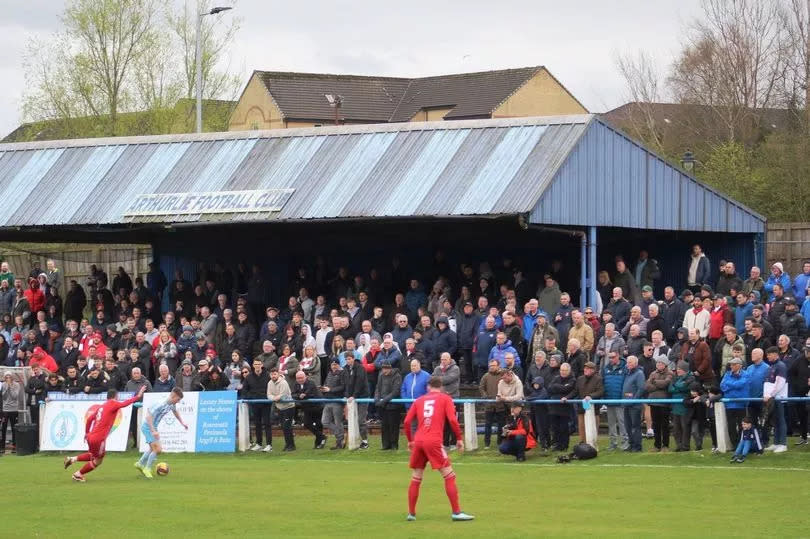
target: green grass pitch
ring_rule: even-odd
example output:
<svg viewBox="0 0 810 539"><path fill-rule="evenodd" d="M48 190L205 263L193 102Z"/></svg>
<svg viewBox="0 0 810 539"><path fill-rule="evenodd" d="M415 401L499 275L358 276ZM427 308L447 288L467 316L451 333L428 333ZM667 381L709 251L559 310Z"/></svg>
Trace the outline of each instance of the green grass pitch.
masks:
<svg viewBox="0 0 810 539"><path fill-rule="evenodd" d="M23 457L7 455L0 460L0 472L5 482L1 536L10 537L319 537L391 538L396 537L561 537L797 537L810 535L807 501L810 497L810 449L791 447L787 454L752 456L742 465L729 464L730 455L713 455L709 452L625 454L602 451L596 460L556 465L556 459L529 453L529 461L519 464L493 450L451 454L458 478L462 509L477 516L473 522L452 522L440 475L429 470L422 485L417 522L406 522L408 485L407 450L381 451L375 438L369 451L311 450L310 438L300 437L296 453L246 454L164 454L157 460L170 464L170 475L147 481L133 466L137 453L108 453L102 467L88 475L87 484L76 484L62 468L62 455L45 454Z"/></svg>

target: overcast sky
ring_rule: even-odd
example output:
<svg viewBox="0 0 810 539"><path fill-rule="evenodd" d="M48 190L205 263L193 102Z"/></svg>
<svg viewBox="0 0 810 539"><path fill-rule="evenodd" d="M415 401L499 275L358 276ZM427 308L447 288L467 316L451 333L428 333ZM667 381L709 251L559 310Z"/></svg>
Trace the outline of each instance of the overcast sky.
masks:
<svg viewBox="0 0 810 539"><path fill-rule="evenodd" d="M613 61L616 52L640 49L653 53L662 66L667 66L678 49L682 24L699 14L699 0L527 0L410 0L406 2L385 2L366 0L238 0L236 10L220 16L225 18L237 13L244 20L230 53L230 66L246 80L253 69L401 76L419 76L535 65L545 65L591 112L603 112L626 101ZM0 103L0 137L14 129L21 121L20 99L24 89L23 51L31 35L46 37L58 29L64 3L59 0L30 0L6 3L0 23L0 79L5 83Z"/></svg>

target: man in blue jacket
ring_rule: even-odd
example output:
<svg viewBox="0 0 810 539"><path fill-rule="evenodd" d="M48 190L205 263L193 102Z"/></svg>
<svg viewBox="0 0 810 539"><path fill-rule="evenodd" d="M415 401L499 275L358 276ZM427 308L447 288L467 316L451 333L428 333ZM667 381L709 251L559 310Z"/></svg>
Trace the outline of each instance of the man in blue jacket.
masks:
<svg viewBox="0 0 810 539"><path fill-rule="evenodd" d="M761 420L763 405L762 401L764 381L770 366L764 360L764 350L761 348L754 348L751 352L751 363L746 369L746 373L749 379L749 398L755 398L760 400L747 402L747 415L756 419L757 425L763 427ZM768 433L764 429L760 428L763 445L767 445L768 437Z"/></svg>
<svg viewBox="0 0 810 539"><path fill-rule="evenodd" d="M750 394L750 379L747 372L743 370L743 362L741 358L734 357L728 363L730 370L726 371L721 381L720 388L723 392L725 398L729 399L734 398L748 398ZM739 442L742 420L746 415L746 402L725 402L727 418L728 432L732 445L736 447Z"/></svg>
<svg viewBox="0 0 810 539"><path fill-rule="evenodd" d="M734 310L735 322L735 326L739 335L745 335L745 319L753 315L753 304L745 293L740 291L737 295L736 299L737 303Z"/></svg>
<svg viewBox="0 0 810 539"><path fill-rule="evenodd" d="M810 288L810 260L806 260L803 264L802 269L802 273L796 276L793 286L793 292L797 302L800 306L804 300L808 295L808 288Z"/></svg>
<svg viewBox="0 0 810 539"><path fill-rule="evenodd" d="M709 260L704 253L700 245L696 244L692 248L692 254L687 275L687 283L690 289L695 293L699 293L701 287L709 282L711 270Z"/></svg>
<svg viewBox="0 0 810 539"><path fill-rule="evenodd" d="M410 373L405 376L401 385L401 398L414 400L427 393L427 385L430 378L430 374L422 369L419 360L415 359L410 361ZM406 403L406 408L410 408L410 403Z"/></svg>
<svg viewBox="0 0 810 539"><path fill-rule="evenodd" d="M473 361L475 368L475 377L476 381L480 381L481 377L487 372L490 352L496 343L497 330L494 318L489 315L486 319L484 328L479 330L475 340L473 357Z"/></svg>
<svg viewBox="0 0 810 539"><path fill-rule="evenodd" d="M516 349L512 345L511 341L507 340L505 333L499 331L496 336L496 344L490 351L488 359L495 359L499 361L500 366L502 369L506 367L505 357L508 352L514 355L516 365L520 366L520 359Z"/></svg>
<svg viewBox="0 0 810 539"><path fill-rule="evenodd" d="M622 391L627 371L624 361L617 351L609 351L606 359L603 363L602 374L605 393L605 398L611 400L617 400L623 397ZM610 441L609 449L614 450L620 447L625 450L628 446L627 433L625 427L623 408L619 405L607 405L608 430Z"/></svg>
<svg viewBox="0 0 810 539"><path fill-rule="evenodd" d="M643 397L645 389L645 378L643 370L638 367L638 357L630 355L627 359L626 364L627 370L627 374L624 380L622 391L624 399L639 399ZM642 452L642 446L641 427L642 405L640 404L624 405L625 426L628 433L630 447L624 451L635 452Z"/></svg>
<svg viewBox="0 0 810 539"><path fill-rule="evenodd" d="M763 288L769 295L769 296L773 294L774 287L777 283L781 285L783 291L791 291L791 280L789 274L785 273L781 262L777 262L772 265L770 274Z"/></svg>

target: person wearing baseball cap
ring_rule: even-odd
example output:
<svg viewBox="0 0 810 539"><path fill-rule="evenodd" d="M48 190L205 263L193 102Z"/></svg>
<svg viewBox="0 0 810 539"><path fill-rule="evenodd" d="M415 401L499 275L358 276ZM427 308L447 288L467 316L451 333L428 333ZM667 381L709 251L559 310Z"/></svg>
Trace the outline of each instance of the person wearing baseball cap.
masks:
<svg viewBox="0 0 810 539"><path fill-rule="evenodd" d="M510 412L502 431L503 440L499 446L499 453L506 455L514 455L518 463L526 461L525 452L535 447L537 443L534 434L532 426L528 414L524 413L524 405L522 401L513 401L510 405Z"/></svg>
<svg viewBox="0 0 810 539"><path fill-rule="evenodd" d="M400 397L402 381L400 370L392 368L392 362L386 359L381 362L381 370L378 377L374 395L375 404L381 415L382 450L398 450L399 428L401 417L402 405L390 401Z"/></svg>

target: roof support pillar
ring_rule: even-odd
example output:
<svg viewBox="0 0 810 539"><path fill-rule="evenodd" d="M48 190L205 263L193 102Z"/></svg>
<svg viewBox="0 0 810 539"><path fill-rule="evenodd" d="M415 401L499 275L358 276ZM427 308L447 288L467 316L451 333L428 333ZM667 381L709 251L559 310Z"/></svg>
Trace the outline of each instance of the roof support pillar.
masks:
<svg viewBox="0 0 810 539"><path fill-rule="evenodd" d="M580 295L580 309L584 310L587 304L587 300L588 296L587 292L588 288L588 265L587 257L588 251L586 234L582 233L580 237L580 249L581 269L580 274L581 278Z"/></svg>
<svg viewBox="0 0 810 539"><path fill-rule="evenodd" d="M597 263L597 228L591 225L588 229L588 249L589 283L588 290L590 305L595 312L597 312L598 296L597 283L598 285L597 274L598 270Z"/></svg>

